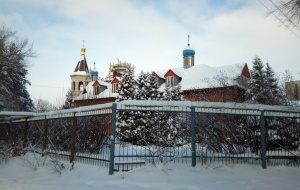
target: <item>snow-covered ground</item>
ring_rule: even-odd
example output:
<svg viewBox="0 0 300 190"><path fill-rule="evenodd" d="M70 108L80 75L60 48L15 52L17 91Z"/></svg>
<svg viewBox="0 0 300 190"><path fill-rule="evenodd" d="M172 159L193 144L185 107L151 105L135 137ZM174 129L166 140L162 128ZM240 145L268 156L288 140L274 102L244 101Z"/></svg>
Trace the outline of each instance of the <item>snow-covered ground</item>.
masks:
<svg viewBox="0 0 300 190"><path fill-rule="evenodd" d="M74 169L70 170L70 163L64 162L65 168L61 175L54 173L50 166L44 166L40 167L36 170L30 167L19 157L10 159L6 164L0 164L0 190L41 190L45 189L66 190L81 190L102 189L106 190L115 189L128 189L132 190L151 189L177 190L188 189L215 190L236 190L247 189L252 190L256 189L287 190L300 190L300 168L280 166L281 167L270 167L267 169L263 169L258 165L227 165L215 164L203 166L199 164L195 167L191 167L190 164L183 164L169 163L164 165L160 164L155 166L149 163L142 167L137 168L129 172L115 172L114 175L108 175L108 168L101 167L78 163L75 164Z"/></svg>

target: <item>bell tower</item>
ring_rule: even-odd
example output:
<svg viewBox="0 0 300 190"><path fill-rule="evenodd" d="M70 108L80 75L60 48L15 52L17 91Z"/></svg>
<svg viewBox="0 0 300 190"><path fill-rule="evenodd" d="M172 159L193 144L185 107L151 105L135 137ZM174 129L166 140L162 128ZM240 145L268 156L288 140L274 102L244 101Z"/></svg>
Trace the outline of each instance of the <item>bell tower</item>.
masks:
<svg viewBox="0 0 300 190"><path fill-rule="evenodd" d="M83 48L81 48L81 55L76 67L75 68L74 73L70 75L71 79L71 86L72 96L73 98L76 97L81 94L87 85L91 80L91 75L89 71L85 55L86 50L84 47L84 40L83 42Z"/></svg>

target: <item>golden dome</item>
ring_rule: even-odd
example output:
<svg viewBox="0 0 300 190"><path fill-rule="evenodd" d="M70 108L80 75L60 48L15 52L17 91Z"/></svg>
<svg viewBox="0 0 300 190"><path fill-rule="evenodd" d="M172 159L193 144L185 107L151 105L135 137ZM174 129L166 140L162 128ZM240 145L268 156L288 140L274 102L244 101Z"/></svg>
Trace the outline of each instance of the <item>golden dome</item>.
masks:
<svg viewBox="0 0 300 190"><path fill-rule="evenodd" d="M81 48L81 53L84 54L85 54L86 49L85 48Z"/></svg>

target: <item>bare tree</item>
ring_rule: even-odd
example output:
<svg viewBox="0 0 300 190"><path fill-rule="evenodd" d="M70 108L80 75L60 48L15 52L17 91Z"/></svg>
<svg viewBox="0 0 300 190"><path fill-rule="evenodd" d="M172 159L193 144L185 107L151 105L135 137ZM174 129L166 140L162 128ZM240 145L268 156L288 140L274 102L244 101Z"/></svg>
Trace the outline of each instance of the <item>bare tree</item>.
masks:
<svg viewBox="0 0 300 190"><path fill-rule="evenodd" d="M51 111L56 109L55 106L52 105L48 100L44 100L40 98L36 100L34 100L34 111L37 113L39 113Z"/></svg>
<svg viewBox="0 0 300 190"><path fill-rule="evenodd" d="M269 0L270 4L271 5L267 5L267 4L262 2L262 0L258 0L268 11L267 16L271 15L275 16L278 21L284 26L288 29L296 36L300 39L300 36L298 32L300 32L300 0Z"/></svg>
<svg viewBox="0 0 300 190"><path fill-rule="evenodd" d="M297 28L299 31L300 29L300 0L292 0L284 1L280 0L277 4L273 1L271 0L269 1L274 5L274 9L270 12L267 14L272 14L272 12L274 12L279 13L280 17L281 19L282 17L283 22L289 26Z"/></svg>

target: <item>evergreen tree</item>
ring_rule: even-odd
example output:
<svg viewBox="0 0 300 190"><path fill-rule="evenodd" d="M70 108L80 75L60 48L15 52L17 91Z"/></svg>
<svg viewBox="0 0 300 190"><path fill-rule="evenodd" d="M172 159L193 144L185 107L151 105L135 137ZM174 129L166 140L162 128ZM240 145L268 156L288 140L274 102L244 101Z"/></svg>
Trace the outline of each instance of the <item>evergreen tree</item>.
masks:
<svg viewBox="0 0 300 190"><path fill-rule="evenodd" d="M119 83L119 87L118 88L117 93L119 93L119 95L117 101L128 100L133 100L135 95L134 80L134 76L133 69L130 67L129 66L126 70L126 72L122 75L121 80Z"/></svg>
<svg viewBox="0 0 300 190"><path fill-rule="evenodd" d="M249 82L248 83L248 88L249 88L246 92L246 96L250 101L252 103L257 103L264 104L266 103L265 96L266 93L265 88L266 88L265 83L265 73L263 69L264 66L263 63L260 58L256 56L254 59L253 64L253 68L251 71L251 78Z"/></svg>
<svg viewBox="0 0 300 190"><path fill-rule="evenodd" d="M117 112L116 135L119 139L126 142L131 140L133 137L132 129L133 130L134 113L129 111L117 111ZM115 101L130 100L134 99L135 95L134 81L133 74L133 69L130 67L128 67L125 72L122 76L120 81L119 83L119 87L117 91L119 94L118 99Z"/></svg>
<svg viewBox="0 0 300 190"><path fill-rule="evenodd" d="M72 95L72 91L69 89L66 95L66 99L64 105L63 104L62 109L69 109L74 108L74 105Z"/></svg>
<svg viewBox="0 0 300 190"><path fill-rule="evenodd" d="M135 94L135 99L140 100L159 100L160 98L158 90L158 86L156 77L149 73L145 73L142 71L139 76L137 80L137 84Z"/></svg>
<svg viewBox="0 0 300 190"><path fill-rule="evenodd" d="M163 95L163 100L174 101L179 101L183 100L183 98L181 94L181 87L179 84L173 87L166 87Z"/></svg>
<svg viewBox="0 0 300 190"><path fill-rule="evenodd" d="M30 83L26 78L28 73L28 59L35 57L32 48L28 43L27 39L20 40L15 36L16 32L14 32L2 25L0 28L0 79L1 83L0 86L0 110L24 111L28 111L32 109L33 104L26 87L26 83L30 85Z"/></svg>
<svg viewBox="0 0 300 190"><path fill-rule="evenodd" d="M155 120L157 113L149 111L145 111L143 112L139 111L135 111L133 116L134 124L132 128L133 139L136 144L142 144L144 145L148 143L152 142L153 132L155 131L151 130L156 127L153 127L159 123ZM135 96L137 100L160 100L159 95L157 81L156 77L149 73L145 73L142 71L139 76L137 80L136 90L136 94Z"/></svg>
<svg viewBox="0 0 300 190"><path fill-rule="evenodd" d="M161 99L160 94L158 90L158 88L159 88L157 79L154 75L150 74L148 74L149 88L149 96L151 100L159 100Z"/></svg>
<svg viewBox="0 0 300 190"><path fill-rule="evenodd" d="M266 63L265 76L265 103L271 105L279 105L283 104L283 97L280 91L280 87L279 89L277 78L276 80L274 72L273 70L269 64L270 63Z"/></svg>
<svg viewBox="0 0 300 190"><path fill-rule="evenodd" d="M146 89L146 80L147 76L146 75L142 70L136 82L138 84L135 87L135 99L138 100L146 100L148 99L148 95Z"/></svg>

